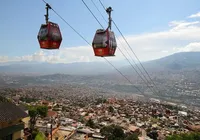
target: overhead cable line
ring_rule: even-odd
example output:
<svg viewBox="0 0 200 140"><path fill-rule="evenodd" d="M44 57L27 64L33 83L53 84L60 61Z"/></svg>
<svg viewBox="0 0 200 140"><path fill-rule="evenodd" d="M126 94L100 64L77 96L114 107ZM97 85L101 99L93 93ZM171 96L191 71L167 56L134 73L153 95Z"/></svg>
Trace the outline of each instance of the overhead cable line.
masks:
<svg viewBox="0 0 200 140"><path fill-rule="evenodd" d="M104 9L105 11L106 9L104 5L101 1L102 0L99 0L100 3Z"/></svg>
<svg viewBox="0 0 200 140"><path fill-rule="evenodd" d="M93 0L91 0L93 4L96 8L100 14L102 18L103 18L106 23L107 23L107 21L103 15L100 11L99 9Z"/></svg>
<svg viewBox="0 0 200 140"><path fill-rule="evenodd" d="M129 56L133 62L140 72L147 82L148 83L150 83L148 79L142 71L141 69L137 64L130 54L126 48L127 47L124 47L118 37L116 37L119 42L123 48L124 48L126 52ZM96 5L93 0L91 0L93 4L99 12L103 18L106 23L106 21L104 17L97 6ZM100 1L102 0L99 0L100 3L106 12L106 9L102 2ZM156 92L158 92L153 88L152 86L153 90L155 90L153 93ZM139 74L135 68L134 68L137 74L138 73ZM121 49L120 52L122 53Z"/></svg>
<svg viewBox="0 0 200 140"><path fill-rule="evenodd" d="M134 85L124 74L120 71L111 63L104 57L103 57L109 64L113 66L114 69L115 67L115 70L119 72L130 84ZM143 94L142 92L138 87L134 86L139 92Z"/></svg>
<svg viewBox="0 0 200 140"><path fill-rule="evenodd" d="M118 48L119 50L126 59L131 66L139 76L149 89L155 94L154 92L148 84L148 81L146 82L136 69L130 61L125 55L120 48Z"/></svg>
<svg viewBox="0 0 200 140"><path fill-rule="evenodd" d="M130 49L131 51L134 55L143 69L148 76L150 80L151 80L154 85L155 86L156 86L152 79L147 71L144 67L143 65L137 56L128 42L118 27L114 21L113 22L114 24L117 29L120 33L123 38Z"/></svg>
<svg viewBox="0 0 200 140"><path fill-rule="evenodd" d="M125 55L120 49L121 48L118 48L123 55L127 60L132 67L141 78L143 82L148 86L146 87L149 87L154 94L157 92L152 86L151 88L151 84L145 75L135 61L129 53L128 51L122 44L118 37L117 38L117 39L121 45L121 47L122 45L124 49L133 62L136 67L137 67L137 70ZM139 73L138 71L139 69ZM148 84L149 82L149 86ZM153 92L152 90L153 88Z"/></svg>
<svg viewBox="0 0 200 140"><path fill-rule="evenodd" d="M52 11L56 13L55 14L63 20L68 26L82 38L88 45L92 46L80 33L67 22L63 17L59 14L51 7ZM104 57L103 57L116 71L126 79L129 83L133 85L135 89L137 89L143 96L144 93L130 81L123 73L119 70L110 62ZM50 5L44 0L42 0L44 3Z"/></svg>
<svg viewBox="0 0 200 140"><path fill-rule="evenodd" d="M150 79L157 90L159 92L160 91L152 79L149 74L140 61L139 62L140 64L149 78ZM114 24L124 39L125 37L122 35L122 33L119 29L115 22L113 21ZM125 38L126 43L128 43L129 48L131 49L133 54L135 55L138 60L139 60L139 59L133 51L129 44L126 40ZM101 0L99 0L100 3L104 10L106 10L106 9L104 5ZM174 90L174 85L176 84L174 84L171 89L165 91L167 91L167 93L168 95L173 88ZM136 66L138 67L137 64Z"/></svg>
<svg viewBox="0 0 200 140"><path fill-rule="evenodd" d="M103 26L97 18L90 9L84 1L85 0L82 0L82 1L87 8L96 20L98 22L103 29Z"/></svg>
<svg viewBox="0 0 200 140"><path fill-rule="evenodd" d="M51 10L59 17L73 30L75 32L86 42L87 42L87 44L91 46L91 43L90 45L89 41L86 40L80 33L67 22L63 17L59 14L51 7ZM50 5L44 0L42 0L44 3Z"/></svg>
<svg viewBox="0 0 200 140"><path fill-rule="evenodd" d="M143 65L135 53L126 39L119 28L118 27L114 20L112 20L115 26L121 35L122 37L123 38L130 49L131 51L134 55L138 61L142 68L145 72L153 84L157 90L159 92L158 88L152 79L147 71L144 67ZM103 3L102 4L101 0L99 0L100 3L105 10L105 7Z"/></svg>
<svg viewBox="0 0 200 140"><path fill-rule="evenodd" d="M148 84L148 81L145 76L142 72L137 65L136 65L147 81L147 83L144 79L139 73L130 61L122 51L120 48L118 48L122 54L126 59L131 66L136 72L142 80L151 91L155 94L155 90L154 92ZM97 18L92 11L87 5L84 1L85 0L82 0L82 1L87 8L90 12L100 25L101 27L101 24ZM134 60L133 60L135 64L136 64Z"/></svg>

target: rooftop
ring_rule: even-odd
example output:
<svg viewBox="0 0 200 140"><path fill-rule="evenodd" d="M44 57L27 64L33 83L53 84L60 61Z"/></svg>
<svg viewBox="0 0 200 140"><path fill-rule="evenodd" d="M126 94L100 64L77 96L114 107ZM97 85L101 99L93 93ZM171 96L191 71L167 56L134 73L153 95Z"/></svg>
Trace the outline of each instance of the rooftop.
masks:
<svg viewBox="0 0 200 140"><path fill-rule="evenodd" d="M23 118L28 117L28 114L26 113L17 106L14 104L10 102L0 102L0 122L7 122L12 121Z"/></svg>

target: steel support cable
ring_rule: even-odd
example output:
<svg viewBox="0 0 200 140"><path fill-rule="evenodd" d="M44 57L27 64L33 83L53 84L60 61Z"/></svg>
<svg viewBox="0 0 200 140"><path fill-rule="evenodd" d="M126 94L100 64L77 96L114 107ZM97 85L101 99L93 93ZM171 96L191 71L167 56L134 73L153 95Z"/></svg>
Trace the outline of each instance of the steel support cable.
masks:
<svg viewBox="0 0 200 140"><path fill-rule="evenodd" d="M124 48L126 52L134 63L135 65L138 69L147 82L148 83L150 83L150 84L151 86L151 84L146 76L145 75L142 71L140 67L137 65L135 61L131 56L125 47L122 48ZM96 5L93 1L94 0L91 0L93 4L99 12L101 15L102 16L103 16L103 19L106 21L104 17L100 11ZM105 10L106 10L105 6L103 4L101 1L102 0L99 0L100 3L104 9ZM154 90L154 88L150 86L150 89L151 88L155 91L153 93L155 94L157 92L155 88ZM123 46L121 42L118 38L119 37L116 37L119 42L121 45L122 46Z"/></svg>
<svg viewBox="0 0 200 140"><path fill-rule="evenodd" d="M106 23L107 23L107 21L103 15L100 11L96 4L95 4L93 0L91 0L93 4L96 8L100 14L102 18L103 18Z"/></svg>
<svg viewBox="0 0 200 140"><path fill-rule="evenodd" d="M61 17L54 9L52 9L55 13L55 14L61 18L71 29L75 32L86 42L87 42L87 44L91 46L91 45L79 32L74 28L63 18L62 19L62 15Z"/></svg>
<svg viewBox="0 0 200 140"><path fill-rule="evenodd" d="M41 0L46 4L48 4L45 0Z"/></svg>
<svg viewBox="0 0 200 140"><path fill-rule="evenodd" d="M130 61L120 49L121 48L118 48L123 55L129 63L131 66L140 77L144 83L145 83L147 87L149 87L150 90L155 94L157 91L152 87L148 85L152 85L151 84L147 78L141 70L140 67L139 68L135 61L131 56L128 51L125 47L122 48L124 48L126 52L134 63L137 68L137 70ZM120 40L118 38L116 39L120 42L121 46L123 46ZM140 73L138 71L139 69Z"/></svg>
<svg viewBox="0 0 200 140"><path fill-rule="evenodd" d="M104 57L103 57L109 64L113 66L114 69L115 67L115 70L119 72L125 79L137 89L140 93L144 94L141 90L132 83L124 74L120 71L111 63Z"/></svg>
<svg viewBox="0 0 200 140"><path fill-rule="evenodd" d="M129 47L136 58L145 72L153 84L157 90L159 92L158 88L152 79L147 71L144 67L141 62L137 56L134 52L130 45L120 30L114 21L113 22L114 24L117 29L120 33L123 38L127 44L128 46ZM102 0L99 0L99 1L101 5L104 9L105 11L106 9L104 5L101 1Z"/></svg>
<svg viewBox="0 0 200 140"><path fill-rule="evenodd" d="M120 52L122 53L122 54L126 59L131 66L139 76L146 85L155 94L154 92L156 92L151 89L151 87L149 87L148 83L146 83L146 81L143 78L132 64L129 59L125 55L120 48L118 48ZM148 82L148 81L147 82Z"/></svg>
<svg viewBox="0 0 200 140"><path fill-rule="evenodd" d="M132 59L134 63L137 67L141 73L143 75L143 77L139 74L139 73L132 64L122 51L121 52L120 48L118 48L123 55L131 66L136 72L140 77L142 80L147 86L147 88L148 86L150 90L155 94L156 92L152 90L156 90L152 88L154 87L150 87L148 84L149 82L145 75L142 73L141 69L137 66L136 62ZM85 0L82 0L82 1L87 8L90 12L100 25L101 27L102 25L100 22L89 7L87 5L84 1ZM94 3L93 1L93 5L95 6L100 13L102 15L100 11L98 9L98 8ZM127 53L128 53L131 58L132 58L126 49L125 49ZM143 78L144 77L147 81L147 84L146 82ZM119 40L118 37L117 39ZM150 84L151 86L151 83Z"/></svg>
<svg viewBox="0 0 200 140"><path fill-rule="evenodd" d="M103 26L94 14L85 2L86 1L82 0L83 3L87 8L96 20L100 25L103 29L104 27Z"/></svg>
<svg viewBox="0 0 200 140"><path fill-rule="evenodd" d="M106 12L106 9L104 5L101 1L102 0L99 0L100 3Z"/></svg>
<svg viewBox="0 0 200 140"><path fill-rule="evenodd" d="M157 89L159 89L154 82L146 70L143 65L142 66L140 61L139 60L140 64L144 70L145 72L148 76L157 90L158 92L161 91ZM105 6L104 5L101 0L99 0L100 3L104 10L106 10ZM171 89L165 91L167 91L167 94L169 94L169 93L173 88L174 90L174 84ZM116 22L115 24L113 20L113 22L116 26ZM132 53L135 55L136 55L134 52ZM116 27L116 28L120 29L117 27ZM137 59L139 58L137 57L136 57ZM133 52L132 48L131 49ZM125 39L125 41L126 41L126 40Z"/></svg>
<svg viewBox="0 0 200 140"><path fill-rule="evenodd" d="M82 38L88 45L92 47L92 46L80 33L76 30L74 29L76 28L74 28L60 15L51 7L52 11L54 11L56 15L62 19L68 26ZM142 94L144 94L141 90L132 83L123 73L119 70L110 62L104 57L103 57L106 61L107 62L121 75L131 84L133 85L135 89L136 89ZM45 4L48 4L46 1L42 0Z"/></svg>
<svg viewBox="0 0 200 140"><path fill-rule="evenodd" d="M83 3L93 16L102 28L104 29L104 28L100 22L97 18L92 11L85 2L86 1L82 0ZM98 9L94 3L93 1L93 3L97 9ZM122 52L121 50L119 51L125 56ZM126 58L129 62L131 65L132 65L128 59ZM104 59L106 59L108 61L105 57ZM100 12L99 9L98 11ZM114 66L113 64L112 66ZM103 15L102 14L102 16L103 16ZM133 68L134 68L134 67L133 66ZM115 67L115 69L116 69L116 68ZM136 72L137 72L137 71L136 70ZM121 73L121 72L120 71L120 73ZM126 79L127 79L127 78L126 77ZM144 80L144 82L145 82L145 81ZM148 85L147 84L147 86L148 86Z"/></svg>
<svg viewBox="0 0 200 140"><path fill-rule="evenodd" d="M123 38L130 49L131 51L134 55L138 61L142 68L145 72L149 78L152 82L156 89L159 91L156 85L152 79L147 71L144 67L143 65L135 53L126 39L118 27L114 21L113 22L114 24L117 29L120 33Z"/></svg>
<svg viewBox="0 0 200 140"><path fill-rule="evenodd" d="M127 47L123 47L126 52L133 62L134 64L140 72L140 73L145 79L148 83L150 83L146 76L145 75L142 71L140 67L139 67L135 61L126 48ZM121 45L122 46L123 46L119 38L117 37L116 37L119 42Z"/></svg>
<svg viewBox="0 0 200 140"><path fill-rule="evenodd" d="M51 10L60 18L74 31L75 32L86 42L87 42L87 44L91 46L91 45L80 33L67 22L63 17L59 14L51 7ZM48 4L45 0L41 0L45 3Z"/></svg>

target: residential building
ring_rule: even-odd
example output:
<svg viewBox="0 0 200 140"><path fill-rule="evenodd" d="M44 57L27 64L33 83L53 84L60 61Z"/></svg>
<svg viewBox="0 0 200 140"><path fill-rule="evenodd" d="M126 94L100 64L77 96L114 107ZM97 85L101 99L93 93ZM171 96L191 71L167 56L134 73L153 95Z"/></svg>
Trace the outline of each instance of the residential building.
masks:
<svg viewBox="0 0 200 140"><path fill-rule="evenodd" d="M17 140L23 138L24 134L23 129L24 131L24 122L21 120L28 117L28 114L26 113L17 106L14 104L10 102L0 102L0 139L3 140Z"/></svg>

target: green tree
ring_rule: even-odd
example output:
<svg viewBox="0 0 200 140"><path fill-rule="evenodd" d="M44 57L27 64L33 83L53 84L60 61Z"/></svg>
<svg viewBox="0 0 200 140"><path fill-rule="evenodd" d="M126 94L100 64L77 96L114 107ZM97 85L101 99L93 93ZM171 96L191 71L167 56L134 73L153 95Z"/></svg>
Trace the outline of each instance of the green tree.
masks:
<svg viewBox="0 0 200 140"><path fill-rule="evenodd" d="M85 121L83 116L80 116L78 121L82 123L86 122Z"/></svg>
<svg viewBox="0 0 200 140"><path fill-rule="evenodd" d="M37 101L37 99L25 97L20 97L19 101L20 100L24 102L29 103Z"/></svg>
<svg viewBox="0 0 200 140"><path fill-rule="evenodd" d="M113 124L113 125L103 127L100 131L100 133L104 136L109 140L123 140L125 137L124 131L123 130L120 126L116 125Z"/></svg>
<svg viewBox="0 0 200 140"><path fill-rule="evenodd" d="M96 103L95 104L97 105L102 103L106 103L106 99L102 98L98 98L97 100L96 98Z"/></svg>
<svg viewBox="0 0 200 140"><path fill-rule="evenodd" d="M200 133L186 133L182 134L177 134L166 137L166 140L200 140Z"/></svg>
<svg viewBox="0 0 200 140"><path fill-rule="evenodd" d="M38 129L34 129L32 132L32 136L31 134L32 139L35 139L38 133L39 133Z"/></svg>
<svg viewBox="0 0 200 140"><path fill-rule="evenodd" d="M151 131L147 133L147 136L154 140L157 140L158 138L158 132L155 130L151 130Z"/></svg>
<svg viewBox="0 0 200 140"><path fill-rule="evenodd" d="M48 108L45 106L31 106L30 108L29 106L29 111L28 111L30 118L30 126L31 130L34 130L35 125L38 118L38 117L42 117L41 118L48 116L47 115Z"/></svg>
<svg viewBox="0 0 200 140"><path fill-rule="evenodd" d="M92 119L89 119L86 124L86 126L88 126L92 128L96 127L95 126L95 124Z"/></svg>
<svg viewBox="0 0 200 140"><path fill-rule="evenodd" d="M114 112L114 108L112 106L108 106L110 107L108 108L109 112L113 113Z"/></svg>
<svg viewBox="0 0 200 140"><path fill-rule="evenodd" d="M132 134L126 137L125 140L139 140L138 135L134 133L135 134Z"/></svg>
<svg viewBox="0 0 200 140"><path fill-rule="evenodd" d="M9 102L9 101L6 97L0 96L0 102Z"/></svg>
<svg viewBox="0 0 200 140"><path fill-rule="evenodd" d="M46 140L46 136L41 132L40 132L36 135L35 140Z"/></svg>

